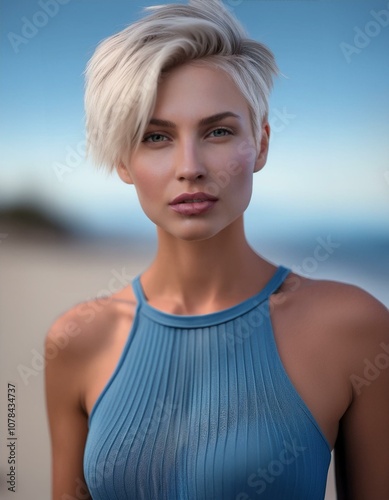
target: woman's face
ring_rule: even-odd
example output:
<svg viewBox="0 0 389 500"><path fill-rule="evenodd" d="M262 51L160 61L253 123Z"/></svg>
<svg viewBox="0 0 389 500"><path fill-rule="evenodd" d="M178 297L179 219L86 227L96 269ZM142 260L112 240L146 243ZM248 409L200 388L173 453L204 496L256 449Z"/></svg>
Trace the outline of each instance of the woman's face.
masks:
<svg viewBox="0 0 389 500"><path fill-rule="evenodd" d="M118 166L118 172L123 181L134 184L142 207L147 216L162 230L177 238L187 240L202 240L212 237L243 215L251 199L253 173L263 167L266 161L269 135L269 126L267 122L263 123L260 152L255 146L248 105L234 83L223 71L208 67L188 64L174 69L165 76L158 88L156 106L140 147L133 153L126 163ZM174 198L186 193L204 193L210 200L201 202L172 204Z"/></svg>

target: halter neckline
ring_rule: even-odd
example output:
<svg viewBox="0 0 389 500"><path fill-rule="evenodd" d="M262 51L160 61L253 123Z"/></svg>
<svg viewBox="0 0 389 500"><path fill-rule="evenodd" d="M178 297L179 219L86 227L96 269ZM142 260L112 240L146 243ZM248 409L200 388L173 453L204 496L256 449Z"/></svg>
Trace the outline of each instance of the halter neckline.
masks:
<svg viewBox="0 0 389 500"><path fill-rule="evenodd" d="M230 320L254 308L269 298L282 284L291 270L280 265L274 274L264 287L264 288L254 295L231 307L207 314L197 315L180 315L168 313L158 309L150 305L147 300L140 280L141 274L137 275L132 282L133 290L138 302L138 306L143 313L151 319L161 324L178 327L189 328L209 326Z"/></svg>

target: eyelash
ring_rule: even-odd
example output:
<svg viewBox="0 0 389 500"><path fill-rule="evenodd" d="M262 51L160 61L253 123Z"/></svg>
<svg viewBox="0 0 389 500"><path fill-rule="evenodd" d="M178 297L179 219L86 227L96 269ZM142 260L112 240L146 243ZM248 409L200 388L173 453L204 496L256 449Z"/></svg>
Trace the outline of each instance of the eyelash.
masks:
<svg viewBox="0 0 389 500"><path fill-rule="evenodd" d="M148 134L143 138L142 142L149 142L153 143L155 141L148 141L151 137L156 136L167 137L160 133L151 133L149 134ZM156 141L159 142L166 142L164 141Z"/></svg>
<svg viewBox="0 0 389 500"><path fill-rule="evenodd" d="M224 127L220 127L216 128L209 133L212 133L216 131L222 130L226 132L228 132L229 135L233 135L233 133L231 129Z"/></svg>
<svg viewBox="0 0 389 500"><path fill-rule="evenodd" d="M143 139L142 142L149 142L153 143L153 142L154 141L149 141L147 140L154 136L166 137L164 134L156 132L152 132L154 133L147 134ZM210 131L208 135L209 135L217 131L223 130L224 132L228 132L229 135L233 135L233 131L230 129L226 127L218 127ZM165 141L156 141L154 143L163 142L167 142ZM226 136L221 136L224 137Z"/></svg>

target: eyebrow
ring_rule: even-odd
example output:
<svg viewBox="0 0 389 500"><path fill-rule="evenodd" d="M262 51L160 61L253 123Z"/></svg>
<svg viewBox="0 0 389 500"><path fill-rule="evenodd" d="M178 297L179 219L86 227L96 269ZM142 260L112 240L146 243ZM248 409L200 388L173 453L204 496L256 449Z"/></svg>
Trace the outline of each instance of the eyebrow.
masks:
<svg viewBox="0 0 389 500"><path fill-rule="evenodd" d="M223 112L204 118L199 121L199 126L204 126L209 125L222 120L228 117L240 118L240 116L232 112ZM151 118L148 125L154 125L169 128L176 129L176 124L170 121L155 118Z"/></svg>

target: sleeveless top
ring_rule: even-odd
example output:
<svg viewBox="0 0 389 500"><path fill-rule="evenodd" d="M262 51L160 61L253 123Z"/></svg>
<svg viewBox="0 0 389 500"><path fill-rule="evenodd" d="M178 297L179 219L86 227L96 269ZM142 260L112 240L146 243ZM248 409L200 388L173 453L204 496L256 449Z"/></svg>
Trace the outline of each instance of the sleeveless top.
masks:
<svg viewBox="0 0 389 500"><path fill-rule="evenodd" d="M272 278L260 292L246 300L227 309L203 315L174 315L159 310L149 305L142 289L139 275L133 280L132 285L138 302L132 327L116 369L95 404L89 418L89 428L84 455L84 475L93 500L241 500L317 500L324 499L331 449L313 416L288 377L278 353L271 324L269 298L280 287L290 270L280 266Z"/></svg>

